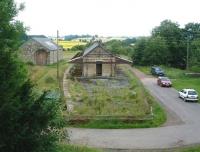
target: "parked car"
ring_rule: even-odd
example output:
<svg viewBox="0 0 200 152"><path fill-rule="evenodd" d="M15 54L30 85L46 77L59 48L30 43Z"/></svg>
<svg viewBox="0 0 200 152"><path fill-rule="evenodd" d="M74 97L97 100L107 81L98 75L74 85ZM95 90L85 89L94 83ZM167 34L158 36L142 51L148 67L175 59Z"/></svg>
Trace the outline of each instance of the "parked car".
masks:
<svg viewBox="0 0 200 152"><path fill-rule="evenodd" d="M183 90L179 91L179 97L183 99L185 101L198 101L198 96L197 92L193 89L181 89Z"/></svg>
<svg viewBox="0 0 200 152"><path fill-rule="evenodd" d="M163 70L159 67L155 66L153 66L152 68L151 66L151 71L152 75L160 76L164 76L165 75Z"/></svg>
<svg viewBox="0 0 200 152"><path fill-rule="evenodd" d="M172 83L168 77L158 77L157 82L158 85L162 87L171 87L172 85Z"/></svg>

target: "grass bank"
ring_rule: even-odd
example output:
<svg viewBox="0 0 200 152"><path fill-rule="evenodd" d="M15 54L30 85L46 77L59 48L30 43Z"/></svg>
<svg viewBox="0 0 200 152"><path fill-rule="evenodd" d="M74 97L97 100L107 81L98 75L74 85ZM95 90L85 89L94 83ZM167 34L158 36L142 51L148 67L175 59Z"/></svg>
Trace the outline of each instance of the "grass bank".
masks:
<svg viewBox="0 0 200 152"><path fill-rule="evenodd" d="M181 148L177 150L174 151L177 152L200 152L200 145L191 147Z"/></svg>
<svg viewBox="0 0 200 152"><path fill-rule="evenodd" d="M59 144L57 148L56 152L104 152L102 151L94 148L90 148L83 146L72 145L66 144Z"/></svg>
<svg viewBox="0 0 200 152"><path fill-rule="evenodd" d="M57 75L57 64L53 64L45 66L29 65L28 64L30 78L36 85L39 90L58 90L59 88L59 83L61 84L62 82L63 75L66 68L69 66L68 61L71 57L77 53L78 52L66 51L65 50L63 60L59 62L59 80L60 82L58 82Z"/></svg>

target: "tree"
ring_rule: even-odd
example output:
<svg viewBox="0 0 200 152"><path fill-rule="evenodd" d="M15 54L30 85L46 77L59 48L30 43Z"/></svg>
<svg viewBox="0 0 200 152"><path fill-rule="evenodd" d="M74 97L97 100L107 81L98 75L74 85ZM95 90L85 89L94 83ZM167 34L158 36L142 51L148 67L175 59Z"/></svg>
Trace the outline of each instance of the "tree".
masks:
<svg viewBox="0 0 200 152"><path fill-rule="evenodd" d="M153 29L152 34L153 37L158 36L159 36L165 39L168 47L169 55L169 65L173 66L174 67L185 68L186 64L186 42L184 38L184 35L182 29L178 26L180 25L169 20L165 20L161 22L160 26L157 27Z"/></svg>
<svg viewBox="0 0 200 152"><path fill-rule="evenodd" d="M144 37L140 37L142 38L137 39L134 47L134 51L132 57L133 63L139 65L146 65L146 63L144 63L143 58L144 60L145 51L147 43L149 38Z"/></svg>
<svg viewBox="0 0 200 152"><path fill-rule="evenodd" d="M133 47L129 44L128 44L124 41L116 40L112 40L105 43L106 48L112 52L112 53L120 55L125 55L129 56L131 55L133 51Z"/></svg>
<svg viewBox="0 0 200 152"><path fill-rule="evenodd" d="M168 46L167 48L166 40L164 38L157 36L155 37L151 37L148 41L146 45L145 51L142 61L147 65L158 65L162 64L166 65L168 61L169 56L168 51Z"/></svg>
<svg viewBox="0 0 200 152"><path fill-rule="evenodd" d="M18 58L18 54L17 49L21 43L21 37L25 34L25 29L22 23L13 19L17 14L19 10L24 7L17 8L13 0L1 0L0 3L0 72L0 132L0 151L5 152L35 152L54 151L55 143L57 138L55 130L62 126L61 115L59 110L60 100L59 98L55 99L48 97L50 93L46 92L39 94L35 92L33 86L29 80L26 74L27 73L25 65Z"/></svg>
<svg viewBox="0 0 200 152"><path fill-rule="evenodd" d="M198 38L200 38L200 23L188 23L187 25L186 23L184 30L183 28L185 38L188 38L189 36L190 40L194 40Z"/></svg>

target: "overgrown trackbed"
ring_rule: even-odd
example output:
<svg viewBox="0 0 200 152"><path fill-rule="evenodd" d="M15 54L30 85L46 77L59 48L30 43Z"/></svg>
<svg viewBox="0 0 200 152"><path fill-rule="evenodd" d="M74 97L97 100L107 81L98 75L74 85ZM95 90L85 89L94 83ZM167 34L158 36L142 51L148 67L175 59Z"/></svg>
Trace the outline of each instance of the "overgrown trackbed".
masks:
<svg viewBox="0 0 200 152"><path fill-rule="evenodd" d="M156 85L156 79L145 75L136 69L128 66L135 75L140 78L145 87L149 90L151 94L155 97L163 104L166 109L168 113L168 120L165 125L159 128L139 129L88 129L70 128L68 129L71 143L75 144L86 145L93 147L105 148L120 149L156 149L177 147L179 146L200 143L200 104L196 103L184 102L178 98L177 91L172 88L162 88Z"/></svg>

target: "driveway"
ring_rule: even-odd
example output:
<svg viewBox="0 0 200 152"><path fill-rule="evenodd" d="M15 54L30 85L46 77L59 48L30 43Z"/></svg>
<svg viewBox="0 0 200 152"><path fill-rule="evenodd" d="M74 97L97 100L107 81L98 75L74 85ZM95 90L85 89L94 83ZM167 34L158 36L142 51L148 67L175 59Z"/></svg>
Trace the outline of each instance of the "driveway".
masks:
<svg viewBox="0 0 200 152"><path fill-rule="evenodd" d="M70 128L68 129L71 143L76 144L82 145L86 145L92 147L104 148L119 149L158 149L178 147L180 146L200 143L200 104L196 103L184 102L178 98L178 93L175 89L171 88L162 88L156 85L156 78L151 77L147 76L136 69L128 66L136 76L140 78L141 81L150 93L163 105L167 112L168 120L163 126L158 128L138 129L88 129Z"/></svg>

